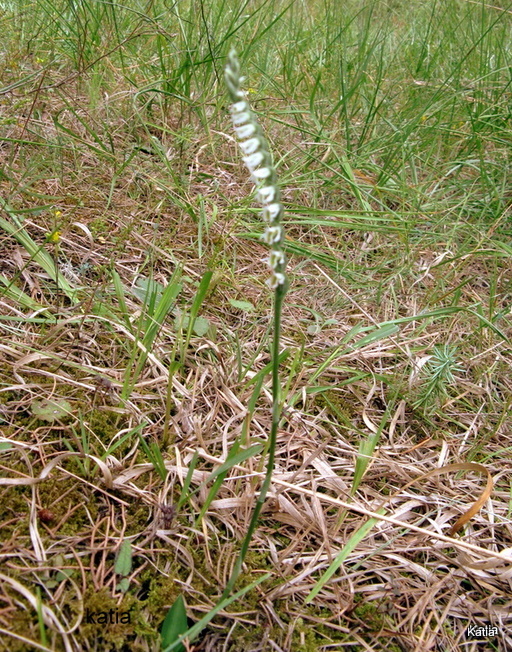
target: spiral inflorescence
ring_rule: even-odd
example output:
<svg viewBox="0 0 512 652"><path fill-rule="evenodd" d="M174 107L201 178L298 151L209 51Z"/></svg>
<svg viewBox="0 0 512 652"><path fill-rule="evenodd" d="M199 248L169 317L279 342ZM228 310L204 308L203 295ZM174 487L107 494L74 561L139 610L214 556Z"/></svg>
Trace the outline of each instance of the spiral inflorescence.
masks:
<svg viewBox="0 0 512 652"><path fill-rule="evenodd" d="M240 149L244 155L243 160L257 189L257 198L262 206L262 218L266 224L266 230L260 239L270 247L270 254L265 260L270 267L272 274L267 283L271 289L285 286L286 281L285 270L286 260L282 247L284 236L281 220L283 213L280 192L277 182L277 177L268 143L254 113L251 109L241 85L244 79L240 74L240 65L236 53L233 49L229 54L225 72L225 79L232 102L230 109L233 126L239 142Z"/></svg>

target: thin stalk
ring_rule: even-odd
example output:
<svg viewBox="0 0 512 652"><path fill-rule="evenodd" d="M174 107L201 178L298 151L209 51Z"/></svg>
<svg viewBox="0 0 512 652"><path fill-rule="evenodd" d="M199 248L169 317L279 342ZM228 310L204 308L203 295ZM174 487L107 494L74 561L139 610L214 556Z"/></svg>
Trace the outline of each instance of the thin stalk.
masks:
<svg viewBox="0 0 512 652"><path fill-rule="evenodd" d="M243 79L240 73L240 66L236 53L232 50L229 55L225 73L226 84L232 103L230 110L233 123L241 150L245 155L243 159L257 188L257 196L262 208L261 216L267 226L262 239L270 248L267 261L272 275L266 282L269 288L274 290L273 342L271 348L272 382L272 420L267 449L266 473L251 519L249 526L234 567L221 599L228 598L240 574L245 558L271 483L274 465L278 428L280 417L280 394L279 361L281 317L283 301L287 290L287 279L285 273L286 260L283 250L284 233L281 223L284 211L277 181L277 177L268 143L241 87Z"/></svg>
<svg viewBox="0 0 512 652"><path fill-rule="evenodd" d="M265 477L251 518L247 533L242 544L241 549L230 578L221 597L222 600L226 599L231 592L239 576L254 532L271 483L274 467L278 428L281 414L280 395L279 356L282 305L287 290L282 284L275 289L274 304L274 328L272 348L272 420L268 448L268 454Z"/></svg>

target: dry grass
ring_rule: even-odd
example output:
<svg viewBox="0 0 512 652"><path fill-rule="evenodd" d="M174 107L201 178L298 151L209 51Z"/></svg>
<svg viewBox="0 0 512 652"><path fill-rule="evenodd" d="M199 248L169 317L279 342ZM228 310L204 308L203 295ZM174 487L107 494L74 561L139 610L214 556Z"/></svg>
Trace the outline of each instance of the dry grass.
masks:
<svg viewBox="0 0 512 652"><path fill-rule="evenodd" d="M26 211L23 228L58 261L59 271L78 292L73 304L9 234L0 234L0 273L42 307L28 310L6 292L0 297L1 558L0 621L5 650L158 650L157 632L170 605L183 593L191 620L196 620L213 608L227 581L251 515L263 470L261 453L229 469L201 521L196 520L213 486L209 475L225 461L233 444L264 442L270 426L270 396L266 378L253 411L248 410L260 372L268 363L269 296L265 289L264 249L252 239L259 228L248 211L247 193L231 139L219 129L205 135L192 118L175 123L170 109L147 127L128 101L129 91L121 85L111 94L127 101L100 101L92 108L76 79L54 90L3 95L1 109L6 128L0 163L10 172L0 180L1 193L16 211ZM283 314L284 416L279 434L273 485L238 588L270 571L272 577L216 618L190 650L483 650L465 637L468 625L496 625L500 635L487 640L486 649L511 649L512 532L510 514L511 381L510 376L510 266L491 240L491 226L479 246L465 246L472 225L449 226L450 208L437 224L437 240L420 234L426 216L418 216L416 236L405 244L400 233L360 230L354 217L354 230L300 223L301 207L323 199L312 185L285 190L285 201L292 202L288 243L329 253L341 272L290 249L290 288ZM140 278L151 278L164 286L180 266L185 277L177 305L188 312L205 270L215 273L200 314L210 322L207 334L192 337L187 350L173 314L165 320L138 378L133 376L147 306L130 291ZM462 369L444 394L418 407L434 345L455 344ZM473 471L424 478L402 490L412 480L442 466L472 461L482 463L495 480L491 496L458 534L446 536L456 520L484 492L486 477ZM304 602L316 583L370 515L379 519L310 602ZM85 623L85 610L131 610L131 622L102 628ZM132 542L133 560L127 592L120 590L114 559L124 538ZM462 310L478 304L504 314L499 326L506 340L481 323L477 313ZM388 337L351 347L375 325L409 317ZM168 475L163 480L142 448L139 436L160 448ZM375 445L362 478L355 483L359 446L373 437ZM456 287L459 310L426 319L414 317L444 304ZM157 134L176 176L171 180L150 139ZM285 151L309 146L299 139L290 145L285 127L274 135ZM51 402L65 406L56 417L41 418L36 408ZM338 210L358 204L346 186L339 190ZM124 290L124 307L114 289L111 270L118 273ZM251 301L252 313L233 306L229 299ZM195 455L190 496L182 493ZM56 227L62 232L58 244L44 241ZM101 148L83 124L93 125L100 142L113 144ZM332 193L319 208L332 209ZM350 330L361 326L369 329L349 337ZM172 406L166 427L167 394Z"/></svg>

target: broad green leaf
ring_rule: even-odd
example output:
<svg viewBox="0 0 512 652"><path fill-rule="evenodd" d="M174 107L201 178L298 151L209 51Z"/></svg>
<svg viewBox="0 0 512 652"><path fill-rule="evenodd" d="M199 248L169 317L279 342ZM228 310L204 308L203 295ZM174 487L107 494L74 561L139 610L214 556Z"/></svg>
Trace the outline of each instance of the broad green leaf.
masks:
<svg viewBox="0 0 512 652"><path fill-rule="evenodd" d="M245 312L251 312L255 310L255 306L250 302L241 300L229 299L229 303L235 308L239 309Z"/></svg>
<svg viewBox="0 0 512 652"><path fill-rule="evenodd" d="M209 320L203 317L199 316L194 321L193 326L191 330L199 337L205 335L208 331L210 327L210 323ZM175 319L175 327L177 331L180 327L184 330L189 331L190 323L190 318L188 314L183 314L178 311L178 313Z"/></svg>
<svg viewBox="0 0 512 652"><path fill-rule="evenodd" d="M132 547L131 542L126 538L121 545L119 550L114 569L116 574L126 576L130 574L132 567Z"/></svg>
<svg viewBox="0 0 512 652"><path fill-rule="evenodd" d="M194 320L193 330L196 335L200 337L206 334L210 328L210 324L209 320L203 317L199 316Z"/></svg>
<svg viewBox="0 0 512 652"><path fill-rule="evenodd" d="M59 584L59 583L60 582L55 579L50 579L46 580L43 580L44 584L48 589L52 589L56 588Z"/></svg>
<svg viewBox="0 0 512 652"><path fill-rule="evenodd" d="M75 572L71 569L63 569L59 571L58 571L55 576L56 581L59 583L73 576Z"/></svg>
<svg viewBox="0 0 512 652"><path fill-rule="evenodd" d="M125 593L129 590L130 582L128 578L125 577L121 579L121 580L116 586L116 590Z"/></svg>
<svg viewBox="0 0 512 652"><path fill-rule="evenodd" d="M188 624L186 610L183 597L181 593L170 608L163 623L161 633L162 645L163 649L177 642L178 638L188 630ZM179 643L172 648L177 652L184 652L185 648L183 644Z"/></svg>
<svg viewBox="0 0 512 652"><path fill-rule="evenodd" d="M63 418L72 416L72 408L69 402L63 399L57 400L36 400L32 402L31 407L32 414L39 419L45 421L52 422L63 419Z"/></svg>
<svg viewBox="0 0 512 652"><path fill-rule="evenodd" d="M139 276L136 281L134 286L130 287L130 292L138 298L143 304L149 304L152 300L157 303L161 300L165 287L160 283L154 280Z"/></svg>

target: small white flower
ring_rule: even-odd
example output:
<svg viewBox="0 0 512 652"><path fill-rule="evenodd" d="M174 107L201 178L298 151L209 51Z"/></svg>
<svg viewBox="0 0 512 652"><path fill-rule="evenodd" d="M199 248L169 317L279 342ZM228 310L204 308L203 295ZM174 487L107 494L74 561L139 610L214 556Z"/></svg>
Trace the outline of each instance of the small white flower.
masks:
<svg viewBox="0 0 512 652"><path fill-rule="evenodd" d="M268 263L271 268L275 270L279 265L285 265L285 256L283 252L279 250L271 250L268 260Z"/></svg>
<svg viewBox="0 0 512 652"><path fill-rule="evenodd" d="M244 100L235 103L230 106L230 110L232 114L239 113L246 111L250 108L249 107L248 103Z"/></svg>
<svg viewBox="0 0 512 652"><path fill-rule="evenodd" d="M261 217L263 221L269 224L272 222L271 217L266 208L264 208L261 213Z"/></svg>
<svg viewBox="0 0 512 652"><path fill-rule="evenodd" d="M283 285L285 282L285 275L281 273L273 273L271 277L265 282L270 289L275 290L279 285Z"/></svg>
<svg viewBox="0 0 512 652"><path fill-rule="evenodd" d="M277 192L275 186L269 186L264 186L259 189L257 195L258 201L264 204L270 203L275 199Z"/></svg>
<svg viewBox="0 0 512 652"><path fill-rule="evenodd" d="M253 176L256 180L260 180L265 179L271 176L272 172L272 170L266 167L255 170L254 169Z"/></svg>
<svg viewBox="0 0 512 652"><path fill-rule="evenodd" d="M271 220L273 220L277 218L281 210L281 204L279 203L273 203L266 206L265 210L269 213Z"/></svg>
<svg viewBox="0 0 512 652"><path fill-rule="evenodd" d="M255 152L249 156L242 158L247 167L253 173L260 164L264 162L264 155L260 152Z"/></svg>
<svg viewBox="0 0 512 652"><path fill-rule="evenodd" d="M282 235L282 227L278 225L279 226L268 226L261 238L265 243L271 245L280 242Z"/></svg>
<svg viewBox="0 0 512 652"><path fill-rule="evenodd" d="M243 153L247 155L255 153L259 149L260 145L260 140L257 138L251 138L244 142L239 143L241 149Z"/></svg>
<svg viewBox="0 0 512 652"><path fill-rule="evenodd" d="M239 127L235 127L234 131L239 139L245 139L250 137L254 135L256 131L255 125L251 124L247 124Z"/></svg>
<svg viewBox="0 0 512 652"><path fill-rule="evenodd" d="M251 115L249 111L246 111L238 113L232 115L232 121L234 125L241 125L247 123L251 121Z"/></svg>
<svg viewBox="0 0 512 652"><path fill-rule="evenodd" d="M278 217L280 213L281 208L281 204L275 203L264 207L261 216L264 221L268 223L274 222Z"/></svg>

